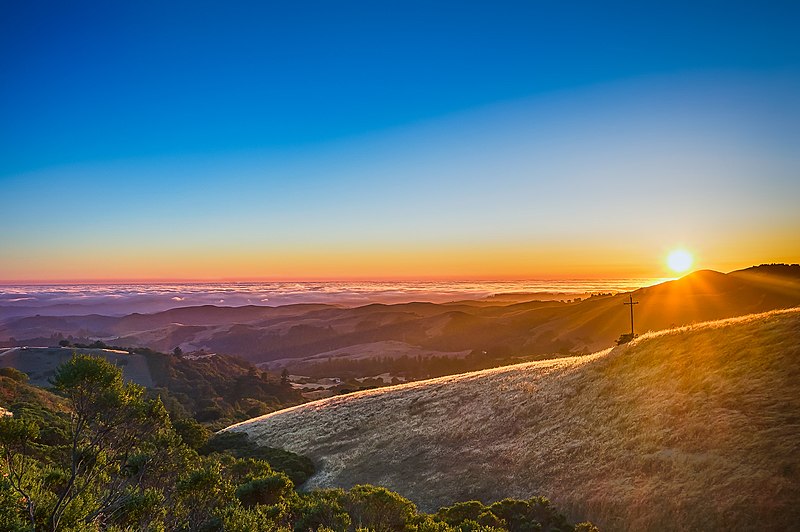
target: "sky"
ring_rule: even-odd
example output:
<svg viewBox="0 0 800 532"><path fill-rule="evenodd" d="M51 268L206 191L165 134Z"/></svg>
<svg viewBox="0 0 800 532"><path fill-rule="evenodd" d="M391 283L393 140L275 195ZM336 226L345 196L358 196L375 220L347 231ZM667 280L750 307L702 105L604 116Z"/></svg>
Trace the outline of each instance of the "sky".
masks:
<svg viewBox="0 0 800 532"><path fill-rule="evenodd" d="M800 262L800 4L793 2L673 2L647 6L620 2L53 2L0 0L0 281L113 280L270 280L615 278L668 276L666 255L681 247L694 254L694 267L727 271L764 262Z"/></svg>

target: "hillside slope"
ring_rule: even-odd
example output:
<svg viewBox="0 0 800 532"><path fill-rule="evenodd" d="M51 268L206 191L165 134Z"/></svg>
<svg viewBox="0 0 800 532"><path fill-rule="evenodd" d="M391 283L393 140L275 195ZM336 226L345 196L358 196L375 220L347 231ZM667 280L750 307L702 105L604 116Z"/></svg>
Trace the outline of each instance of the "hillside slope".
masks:
<svg viewBox="0 0 800 532"><path fill-rule="evenodd" d="M606 530L788 530L800 524L800 310L793 309L712 322L646 335L628 345L587 356L538 362L431 380L318 401L235 425L228 430L248 432L262 444L284 448L312 457L320 468L307 487L349 486L365 482L383 485L408 497L427 510L459 500L477 499L487 502L505 497L548 496L577 520L590 519Z"/></svg>

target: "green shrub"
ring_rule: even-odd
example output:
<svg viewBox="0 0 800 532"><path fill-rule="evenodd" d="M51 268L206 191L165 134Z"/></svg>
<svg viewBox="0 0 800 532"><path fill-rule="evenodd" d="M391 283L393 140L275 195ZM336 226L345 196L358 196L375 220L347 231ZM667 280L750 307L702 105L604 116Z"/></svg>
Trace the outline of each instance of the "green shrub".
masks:
<svg viewBox="0 0 800 532"><path fill-rule="evenodd" d="M166 514L165 500L162 492L151 488L129 494L116 516L116 524L122 528L128 528L136 530L154 530L163 529L163 521Z"/></svg>
<svg viewBox="0 0 800 532"><path fill-rule="evenodd" d="M247 433L242 432L224 431L212 435L201 450L205 455L214 452L220 452L230 451L233 453L243 450L249 450L251 446Z"/></svg>
<svg viewBox="0 0 800 532"><path fill-rule="evenodd" d="M236 498L240 500L245 507L251 507L257 505L273 505L278 503L292 491L293 485L290 479L285 474L277 473L270 476L253 479L238 487L236 491Z"/></svg>
<svg viewBox="0 0 800 532"><path fill-rule="evenodd" d="M333 490L319 490L301 496L293 512L296 517L294 521L294 528L296 532L327 529L336 532L344 532L350 529L352 520L342 505L345 495L344 490L337 489Z"/></svg>
<svg viewBox="0 0 800 532"><path fill-rule="evenodd" d="M183 442L193 449L197 450L203 447L211 436L211 432L204 426L192 418L184 418L173 422L173 427L175 431L181 438Z"/></svg>
<svg viewBox="0 0 800 532"><path fill-rule="evenodd" d="M468 501L455 504L453 506L441 508L436 514L441 520L450 525L457 525L466 520L470 520L477 521L479 515L486 511L486 507L479 501Z"/></svg>
<svg viewBox="0 0 800 532"><path fill-rule="evenodd" d="M498 527L482 524L476 521L468 519L462 522L459 526L453 529L459 532L505 532L507 529L503 527ZM534 528L531 530L539 530L538 528Z"/></svg>
<svg viewBox="0 0 800 532"><path fill-rule="evenodd" d="M215 452L219 453L226 452L239 458L252 458L268 462L273 469L285 473L296 486L300 486L314 473L315 469L313 462L308 458L285 450L256 445L246 433L240 432L225 431L213 435L202 448L201 452L207 454Z"/></svg>
<svg viewBox="0 0 800 532"><path fill-rule="evenodd" d="M11 379L17 382L23 383L27 383L28 379L28 375L23 372L16 369L12 367L7 367L3 368L0 368L0 375Z"/></svg>
<svg viewBox="0 0 800 532"><path fill-rule="evenodd" d="M282 530L289 532L289 530L284 528L280 528L275 519L258 507L251 508L247 508L239 506L232 506L227 508L222 512L221 517L222 530L228 532L278 531Z"/></svg>
<svg viewBox="0 0 800 532"><path fill-rule="evenodd" d="M548 531L553 530L572 530L565 517L561 514L550 504L549 500L543 497L535 497L528 500L504 499L489 506L488 510L499 519L503 521L510 532L524 532L542 530Z"/></svg>
<svg viewBox="0 0 800 532"><path fill-rule="evenodd" d="M412 502L385 488L368 485L357 485L348 492L344 499L344 505L352 520L355 527L360 528L366 528L380 532L404 531L407 525L411 525L416 513L416 507Z"/></svg>
<svg viewBox="0 0 800 532"><path fill-rule="evenodd" d="M0 478L0 530L12 532L21 532L30 530L30 522L27 516L27 508L20 495L14 491L6 478Z"/></svg>

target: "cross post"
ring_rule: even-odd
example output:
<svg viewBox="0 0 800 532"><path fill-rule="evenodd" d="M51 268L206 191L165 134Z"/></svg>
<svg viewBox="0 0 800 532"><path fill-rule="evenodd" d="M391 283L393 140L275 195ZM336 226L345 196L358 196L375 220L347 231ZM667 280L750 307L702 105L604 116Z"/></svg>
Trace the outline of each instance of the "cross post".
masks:
<svg viewBox="0 0 800 532"><path fill-rule="evenodd" d="M639 301L635 302L632 300L632 295L629 295L629 302L623 302L624 305L630 305L630 309L631 331L631 338L635 337L634 336L634 314L633 305L640 303L638 302Z"/></svg>

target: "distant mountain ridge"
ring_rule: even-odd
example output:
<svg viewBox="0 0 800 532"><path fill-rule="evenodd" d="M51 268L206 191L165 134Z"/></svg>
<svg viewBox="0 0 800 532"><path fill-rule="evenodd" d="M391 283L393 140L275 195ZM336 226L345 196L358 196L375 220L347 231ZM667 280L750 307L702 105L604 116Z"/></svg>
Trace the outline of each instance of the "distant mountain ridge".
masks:
<svg viewBox="0 0 800 532"><path fill-rule="evenodd" d="M508 356L551 356L555 353L588 353L608 346L630 328L629 315L622 303L628 294L595 296L581 301L507 301L502 298L439 304L430 303L374 304L351 308L314 304L309 305L221 307L211 305L179 308L153 314L131 314L123 317L91 316L31 317L8 319L0 324L0 339L8 344L53 342L62 337L100 339L110 344L146 346L159 351L170 351L179 345L186 351L198 350L237 355L257 364L276 360L311 359L317 355L351 348L362 355L369 346L391 341L407 344L410 357L421 349L431 353L457 353L468 351L485 355L488 364ZM680 279L633 291L631 295L639 302L635 310L636 333L800 305L800 265L762 265L725 274L708 270L695 272Z"/></svg>
<svg viewBox="0 0 800 532"><path fill-rule="evenodd" d="M739 276L755 274L782 277L786 277L800 280L800 264L770 263L772 264L762 264L731 272L729 275Z"/></svg>

